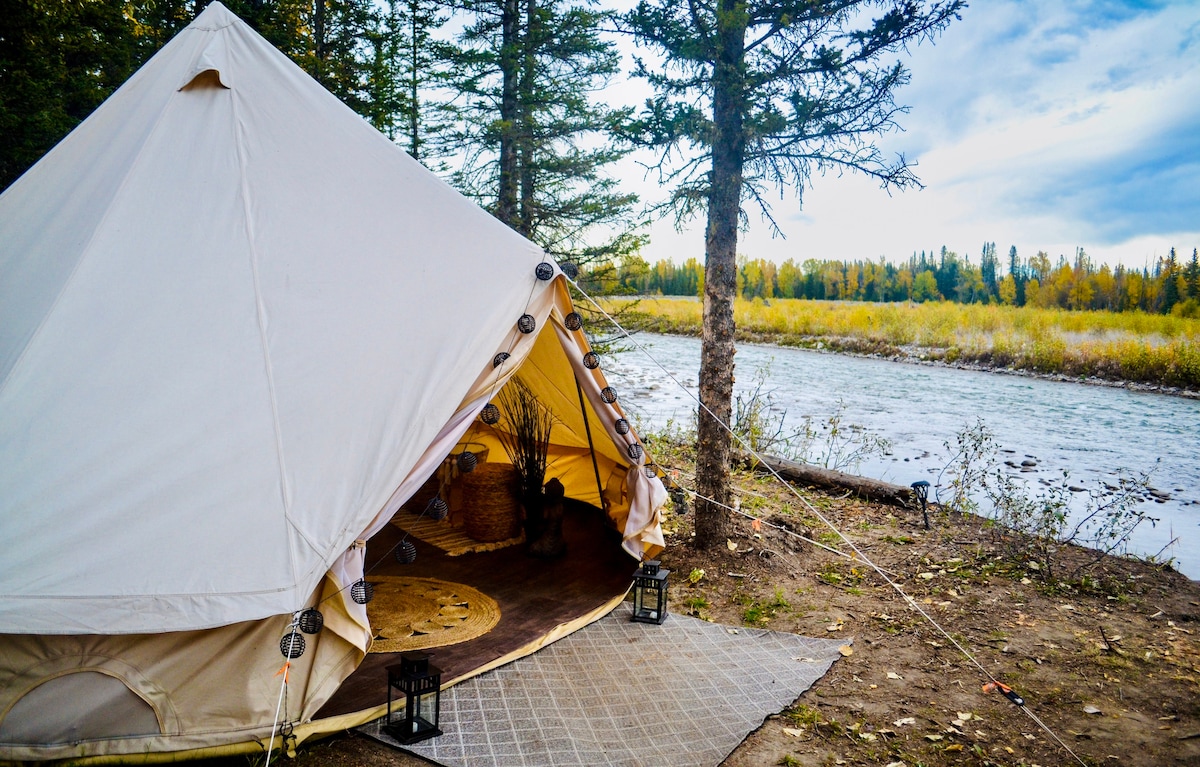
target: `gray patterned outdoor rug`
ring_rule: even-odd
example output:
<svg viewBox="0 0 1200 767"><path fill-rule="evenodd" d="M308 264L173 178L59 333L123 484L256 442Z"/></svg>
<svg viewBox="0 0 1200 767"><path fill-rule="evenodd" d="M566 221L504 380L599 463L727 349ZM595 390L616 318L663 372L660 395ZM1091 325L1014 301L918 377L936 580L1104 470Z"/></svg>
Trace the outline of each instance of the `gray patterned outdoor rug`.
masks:
<svg viewBox="0 0 1200 767"><path fill-rule="evenodd" d="M381 720L359 728L362 733L448 767L594 767L598 765L717 765L772 713L779 713L828 671L846 640L825 640L766 630L730 627L672 614L662 626L630 622L631 606L626 601L608 616L527 657L442 691L440 737L403 747L380 730Z"/></svg>

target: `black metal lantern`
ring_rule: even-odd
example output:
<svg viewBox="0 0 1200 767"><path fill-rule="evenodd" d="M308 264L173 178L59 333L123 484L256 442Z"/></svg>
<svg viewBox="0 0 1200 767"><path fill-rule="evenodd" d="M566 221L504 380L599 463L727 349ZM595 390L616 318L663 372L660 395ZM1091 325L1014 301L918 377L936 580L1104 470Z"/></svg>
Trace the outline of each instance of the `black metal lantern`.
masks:
<svg viewBox="0 0 1200 767"><path fill-rule="evenodd" d="M554 273L554 267L549 263L544 261L539 263L535 269L535 274L538 280L547 281L553 277Z"/></svg>
<svg viewBox="0 0 1200 767"><path fill-rule="evenodd" d="M626 419L622 418L615 421L615 428L618 434L623 436L629 433L630 429L630 425Z"/></svg>
<svg viewBox="0 0 1200 767"><path fill-rule="evenodd" d="M612 404L616 402L618 398L615 389L610 386L606 386L601 391L601 399L608 404Z"/></svg>
<svg viewBox="0 0 1200 767"><path fill-rule="evenodd" d="M507 352L499 352L494 356L493 361L493 366L494 368L499 366L509 359L511 355Z"/></svg>
<svg viewBox="0 0 1200 767"><path fill-rule="evenodd" d="M412 564L417 559L417 552L414 544L405 538L397 547L394 555L397 562L401 564Z"/></svg>
<svg viewBox="0 0 1200 767"><path fill-rule="evenodd" d="M581 315L577 312L570 312L564 319L564 324L567 329L572 331L576 331L581 329L583 325L583 320Z"/></svg>
<svg viewBox="0 0 1200 767"><path fill-rule="evenodd" d="M429 663L429 653L415 651L401 653L401 663L387 667L388 681L388 701L386 721L382 729L400 743L409 744L444 734L439 727L441 670ZM403 697L404 707L403 712L395 710L393 703Z"/></svg>
<svg viewBox="0 0 1200 767"><path fill-rule="evenodd" d="M465 451L457 455L456 461L459 472L464 474L469 473L476 468L478 460L475 454L469 451Z"/></svg>
<svg viewBox="0 0 1200 767"><path fill-rule="evenodd" d="M667 616L667 590L669 571L661 568L658 560L646 560L640 569L633 574L633 613L631 621L658 624L662 624Z"/></svg>
<svg viewBox="0 0 1200 767"><path fill-rule="evenodd" d="M657 476L657 468L652 464L647 464L643 467L643 471L646 477L652 479Z"/></svg>
<svg viewBox="0 0 1200 767"><path fill-rule="evenodd" d="M642 446L638 443L635 442L627 446L627 451L630 458L635 461L641 461L644 452Z"/></svg>
<svg viewBox="0 0 1200 767"><path fill-rule="evenodd" d="M355 603L364 605L368 603L373 599L374 593L374 585L364 580L360 580L353 583L350 590L352 599Z"/></svg>
<svg viewBox="0 0 1200 767"><path fill-rule="evenodd" d="M572 262L560 262L559 266L561 271L570 279L574 280L578 277L579 269L578 265Z"/></svg>
<svg viewBox="0 0 1200 767"><path fill-rule="evenodd" d="M931 529L927 509L927 503L930 484L928 481L920 480L911 484L911 487L920 503L923 516L924 528L927 530Z"/></svg>
<svg viewBox="0 0 1200 767"><path fill-rule="evenodd" d="M301 612L298 623L300 630L305 633L311 635L319 633L323 627L323 615L317 608L310 608Z"/></svg>
<svg viewBox="0 0 1200 767"><path fill-rule="evenodd" d="M306 645L303 635L293 629L280 640L279 648L284 657L288 659L295 659L300 657L305 653Z"/></svg>
<svg viewBox="0 0 1200 767"><path fill-rule="evenodd" d="M445 500L439 496L435 496L428 504L427 509L430 517L436 521L440 521L446 518L449 512L448 505Z"/></svg>
<svg viewBox="0 0 1200 767"><path fill-rule="evenodd" d="M594 352L588 352L583 357L583 363L586 368L592 370L597 369L600 365L600 358L598 354Z"/></svg>
<svg viewBox="0 0 1200 767"><path fill-rule="evenodd" d="M489 403L482 408L480 415L481 420L486 424L493 425L499 422L501 415L499 408L496 405Z"/></svg>
<svg viewBox="0 0 1200 767"><path fill-rule="evenodd" d="M517 326L520 331L525 334L532 333L536 328L536 320L531 314L524 314L517 320Z"/></svg>

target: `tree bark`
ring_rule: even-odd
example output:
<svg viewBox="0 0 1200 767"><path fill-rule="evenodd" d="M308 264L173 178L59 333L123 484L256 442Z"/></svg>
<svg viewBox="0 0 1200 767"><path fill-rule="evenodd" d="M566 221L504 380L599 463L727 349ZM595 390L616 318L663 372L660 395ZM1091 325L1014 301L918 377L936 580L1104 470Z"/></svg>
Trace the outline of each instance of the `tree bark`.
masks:
<svg viewBox="0 0 1200 767"><path fill-rule="evenodd" d="M518 84L520 59L519 54L519 0L503 0L501 15L501 47L499 61L502 76L500 114L501 120L500 135L498 193L496 212L497 218L515 230L519 228L518 195L518 163L516 134L519 128Z"/></svg>
<svg viewBox="0 0 1200 767"><path fill-rule="evenodd" d="M763 455L757 458L743 451L736 451L736 461L761 473L775 473L787 481L834 491L849 491L860 498L910 509L920 507L911 487L898 485L776 457Z"/></svg>
<svg viewBox="0 0 1200 767"><path fill-rule="evenodd" d="M736 290L736 255L745 142L743 133L744 99L744 42L747 22L744 10L736 0L721 0L715 41L719 48L713 74L713 135L707 230L701 366L699 377L700 412L698 416L697 465L696 546L708 549L724 543L728 526L730 448L735 326L732 309Z"/></svg>
<svg viewBox="0 0 1200 767"><path fill-rule="evenodd" d="M523 39L522 70L518 91L520 107L519 136L517 153L519 173L519 206L517 231L532 240L536 218L534 209L535 199L534 147L535 143L533 107L534 103L534 84L537 73L536 50L539 44L537 32L537 0L526 0L526 22Z"/></svg>
<svg viewBox="0 0 1200 767"><path fill-rule="evenodd" d="M420 63L418 41L418 22L419 0L409 0L410 36L410 54L411 69L409 87L410 108L409 125L410 154L415 160L420 160L420 150L421 142L419 134L419 91L418 93Z"/></svg>

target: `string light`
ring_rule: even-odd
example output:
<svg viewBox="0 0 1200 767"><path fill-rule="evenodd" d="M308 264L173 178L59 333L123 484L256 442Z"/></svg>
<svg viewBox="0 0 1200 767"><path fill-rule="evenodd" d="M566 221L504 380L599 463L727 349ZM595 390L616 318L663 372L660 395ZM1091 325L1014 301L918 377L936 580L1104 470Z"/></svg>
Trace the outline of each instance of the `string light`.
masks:
<svg viewBox="0 0 1200 767"><path fill-rule="evenodd" d="M583 320L581 315L577 312L570 312L564 319L564 324L568 330L577 331L581 329L583 325Z"/></svg>
<svg viewBox="0 0 1200 767"><path fill-rule="evenodd" d="M531 334L536 328L536 320L531 314L524 314L517 320L517 326L520 331L525 334Z"/></svg>
<svg viewBox="0 0 1200 767"><path fill-rule="evenodd" d="M594 352L590 351L583 356L583 363L586 368L592 370L596 369L600 367L600 356Z"/></svg>
<svg viewBox="0 0 1200 767"><path fill-rule="evenodd" d="M295 659L300 657L304 654L306 647L306 642L302 635L298 632L294 630L287 634L280 640L279 647L280 651L285 658L290 659Z"/></svg>
<svg viewBox="0 0 1200 767"><path fill-rule="evenodd" d="M298 625L301 631L310 635L319 633L323 627L323 616L321 612L314 608L310 608L303 611L299 618Z"/></svg>
<svg viewBox="0 0 1200 767"><path fill-rule="evenodd" d="M535 269L535 274L538 280L547 281L553 277L554 273L554 267L549 263L545 261L539 263Z"/></svg>
<svg viewBox="0 0 1200 767"><path fill-rule="evenodd" d="M364 579L360 579L351 586L351 597L354 602L358 604L364 605L368 603L373 599L374 593L374 585Z"/></svg>
<svg viewBox="0 0 1200 767"><path fill-rule="evenodd" d="M480 415L481 420L486 424L493 425L499 422L501 414L499 409L496 405L489 403L482 408Z"/></svg>
<svg viewBox="0 0 1200 767"><path fill-rule="evenodd" d="M612 404L616 402L618 397L614 388L610 386L606 386L601 391L601 398L605 403Z"/></svg>

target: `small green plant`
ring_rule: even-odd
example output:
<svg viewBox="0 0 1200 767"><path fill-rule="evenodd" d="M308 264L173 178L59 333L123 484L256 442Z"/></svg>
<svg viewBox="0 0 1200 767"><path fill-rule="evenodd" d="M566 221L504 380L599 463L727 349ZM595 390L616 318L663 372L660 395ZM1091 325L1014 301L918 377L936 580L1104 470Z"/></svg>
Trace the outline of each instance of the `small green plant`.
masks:
<svg viewBox="0 0 1200 767"><path fill-rule="evenodd" d="M704 569L700 568L693 568L689 574L687 579L690 584L694 585L700 582L706 574Z"/></svg>
<svg viewBox="0 0 1200 767"><path fill-rule="evenodd" d="M791 754L786 754L776 763L785 767L802 767L802 762Z"/></svg>
<svg viewBox="0 0 1200 767"><path fill-rule="evenodd" d="M1004 468L997 459L998 445L982 418L957 433L954 443L945 443L954 454L939 478L939 502L955 510L974 513L980 510L980 501L985 502L991 524L988 529L1009 563L1022 563L1033 577L1039 578L1046 585L1066 585L1058 572L1058 552L1072 543L1091 552L1064 579L1073 582L1108 554L1124 553L1133 531L1141 524L1158 522L1138 506L1149 485L1150 473L1118 477L1118 483L1084 491L1070 482L1069 472L1063 471L1059 480L1036 489ZM944 501L940 494L944 488L949 496Z"/></svg>

